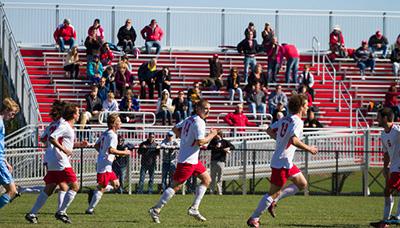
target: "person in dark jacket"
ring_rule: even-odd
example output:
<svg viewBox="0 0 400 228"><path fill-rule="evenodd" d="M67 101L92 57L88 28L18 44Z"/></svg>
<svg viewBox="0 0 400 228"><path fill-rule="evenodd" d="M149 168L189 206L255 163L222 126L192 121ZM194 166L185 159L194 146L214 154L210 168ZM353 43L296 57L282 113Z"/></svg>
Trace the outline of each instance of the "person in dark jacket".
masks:
<svg viewBox="0 0 400 228"><path fill-rule="evenodd" d="M172 106L174 107L174 111L173 115L174 119L175 117L176 123L178 123L183 120L186 119L187 115L188 104L188 100L184 97L184 93L183 91L179 91L178 93L178 97L174 98L172 102Z"/></svg>
<svg viewBox="0 0 400 228"><path fill-rule="evenodd" d="M249 34L249 32L252 32L253 33L253 37L255 40L257 36L255 26L253 22L249 22L248 27L245 29L244 34L246 38Z"/></svg>
<svg viewBox="0 0 400 228"><path fill-rule="evenodd" d="M157 71L155 78L155 87L158 93L158 97L161 97L161 94L164 89L166 89L170 94L171 90L171 76L170 71L168 67L163 67L162 70Z"/></svg>
<svg viewBox="0 0 400 228"><path fill-rule="evenodd" d="M361 76L362 76L362 80L365 80L365 70L368 66L369 67L371 68L371 72L372 74L374 73L375 61L373 53L368 47L368 44L366 40L362 41L361 46L356 50L354 54L354 58L356 62L358 67L359 67Z"/></svg>
<svg viewBox="0 0 400 228"><path fill-rule="evenodd" d="M127 48L133 52L134 50L136 38L137 37L135 29L132 27L132 23L131 19L127 19L124 26L120 27L120 28L117 35L118 41L118 46L122 46L122 49L125 53L128 49Z"/></svg>
<svg viewBox="0 0 400 228"><path fill-rule="evenodd" d="M129 162L129 157L125 155L117 155L114 161L113 160L112 168L113 172L118 176L119 182L120 183L119 188L115 189L115 192L121 194L124 192L124 183L126 178L128 162ZM135 146L131 143L127 143L124 138L120 135L118 135L118 141L117 150L119 150L123 151L127 149L129 150L133 150Z"/></svg>
<svg viewBox="0 0 400 228"><path fill-rule="evenodd" d="M229 98L231 106L232 105L234 100L235 94L236 93L238 94L240 103L243 103L243 92L241 88L240 87L240 77L238 73L238 71L236 67L233 67L231 70L229 75L227 79L227 89L229 93Z"/></svg>
<svg viewBox="0 0 400 228"><path fill-rule="evenodd" d="M386 37L378 30L376 33L369 38L368 45L370 49L373 54L377 51L382 51L382 58L386 58L387 51L388 45L388 41Z"/></svg>
<svg viewBox="0 0 400 228"><path fill-rule="evenodd" d="M139 146L138 152L141 156L141 161L140 176L137 193L139 194L143 194L143 191L145 176L148 171L149 175L148 192L150 194L154 193L153 192L154 172L155 170L157 158L160 154L160 146L155 141L155 136L153 132L149 132L148 139L141 143Z"/></svg>
<svg viewBox="0 0 400 228"><path fill-rule="evenodd" d="M260 83L256 83L253 87L253 88L252 92L249 93L247 97L247 101L249 106L249 110L253 115L254 119L257 119L257 117L256 113L266 114L266 97L265 93L261 90L261 86Z"/></svg>
<svg viewBox="0 0 400 228"><path fill-rule="evenodd" d="M102 102L100 98L98 96L98 87L92 84L91 88L91 92L85 97L86 103L86 109L83 113L80 120L80 125L81 123L80 129L84 129L86 124L88 123L91 118L97 118L100 113L102 109Z"/></svg>
<svg viewBox="0 0 400 228"><path fill-rule="evenodd" d="M141 65L138 70L138 74L140 85L140 98L142 99L146 99L146 85L147 85L149 92L149 99L154 99L154 84L156 76L157 70L157 60L156 58L152 58L149 62L146 62Z"/></svg>
<svg viewBox="0 0 400 228"><path fill-rule="evenodd" d="M237 49L240 54L244 54L244 81L246 85L248 82L248 69L250 65L252 71L254 71L256 63L255 55L259 50L259 46L257 42L258 41L254 39L254 35L253 32L249 32L245 39L240 42L237 46Z"/></svg>
<svg viewBox="0 0 400 228"><path fill-rule="evenodd" d="M209 78L206 79L205 86L211 88L211 90L216 90L218 91L223 85L222 79L223 71L223 67L221 62L219 61L218 54L214 54L212 58L208 60L209 64L210 73Z"/></svg>
<svg viewBox="0 0 400 228"><path fill-rule="evenodd" d="M304 122L304 128L323 128L323 126L315 117L315 116L314 112L309 109L307 114L307 118Z"/></svg>

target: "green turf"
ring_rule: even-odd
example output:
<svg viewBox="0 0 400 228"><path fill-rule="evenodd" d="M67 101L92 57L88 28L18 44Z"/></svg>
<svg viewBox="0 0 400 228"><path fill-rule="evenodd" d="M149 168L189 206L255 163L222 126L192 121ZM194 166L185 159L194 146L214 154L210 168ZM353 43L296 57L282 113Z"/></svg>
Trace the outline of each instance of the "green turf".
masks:
<svg viewBox="0 0 400 228"><path fill-rule="evenodd" d="M209 220L201 223L186 215L186 210L192 201L193 195L176 195L161 213L161 224L153 224L148 214L148 209L158 200L160 195L122 195L106 194L96 209L96 214L91 216L84 214L87 204L87 194L79 194L68 211L75 227L154 227L246 227L245 222L262 196L258 195L246 195L222 196L206 195L200 208L201 213ZM368 223L381 218L383 203L383 197L310 196L295 196L283 200L278 203L277 218L273 219L268 214L264 214L261 219L262 226L273 227L368 227ZM34 194L25 194L12 203L0 210L0 227L39 227L27 223L24 219L25 213L29 211L38 195ZM56 205L56 196L52 196L42 209L39 218L40 227L47 227L66 226L53 218Z"/></svg>

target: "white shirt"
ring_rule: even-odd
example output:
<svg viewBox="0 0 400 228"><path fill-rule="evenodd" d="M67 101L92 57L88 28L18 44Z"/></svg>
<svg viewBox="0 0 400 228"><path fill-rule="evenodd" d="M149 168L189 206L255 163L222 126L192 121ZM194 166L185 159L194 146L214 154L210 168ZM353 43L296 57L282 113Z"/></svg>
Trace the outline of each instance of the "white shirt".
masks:
<svg viewBox="0 0 400 228"><path fill-rule="evenodd" d="M292 115L290 116L284 117L272 124L271 127L276 133L276 148L271 161L271 167L279 169L282 168L289 169L293 167L293 162L294 154L296 147L292 143L291 139L294 135L301 140L303 133L303 126L304 124L300 117L296 115Z"/></svg>
<svg viewBox="0 0 400 228"><path fill-rule="evenodd" d="M390 172L400 172L400 126L396 125L393 125L388 134L384 131L382 131L381 135L381 139L383 148L383 152L388 153L388 154L390 158Z"/></svg>
<svg viewBox="0 0 400 228"><path fill-rule="evenodd" d="M176 125L176 127L181 129L181 135L180 148L177 160L179 163L183 163L198 164L198 157L200 149L199 145L195 145L196 141L200 140L205 138L205 122L202 118L197 115L194 115L187 118Z"/></svg>
<svg viewBox="0 0 400 228"><path fill-rule="evenodd" d="M49 138L52 133L58 128L60 124L63 120L61 117L61 119L54 121L49 124L44 131L41 136L41 140L46 142L45 143L46 147L48 147L50 143L49 142ZM47 164L47 157L49 156L50 150L47 150L45 151L44 162L42 163Z"/></svg>
<svg viewBox="0 0 400 228"><path fill-rule="evenodd" d="M61 151L53 145L54 144L49 143L46 152L46 159L48 170L56 171L60 171L65 169L71 167L70 161L70 157L66 155L63 151ZM56 140L67 149L72 151L74 143L75 137L74 130L67 121L65 121L60 123L59 127L52 133L50 134L50 138L54 138Z"/></svg>
<svg viewBox="0 0 400 228"><path fill-rule="evenodd" d="M115 155L109 153L109 148L113 148L116 149L118 144L118 137L116 133L112 130L108 129L108 130L104 131L96 143L100 145L99 153L97 161L97 173L101 173L110 172L112 171L112 164L115 158Z"/></svg>

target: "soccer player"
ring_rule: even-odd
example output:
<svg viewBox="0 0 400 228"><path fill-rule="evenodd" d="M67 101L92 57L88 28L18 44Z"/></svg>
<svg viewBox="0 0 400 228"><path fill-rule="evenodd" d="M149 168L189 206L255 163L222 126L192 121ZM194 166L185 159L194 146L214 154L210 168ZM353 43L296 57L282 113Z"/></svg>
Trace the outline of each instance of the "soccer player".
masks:
<svg viewBox="0 0 400 228"><path fill-rule="evenodd" d="M72 223L66 212L67 209L74 199L79 188L79 185L75 174L70 163L70 158L73 153L73 147L85 147L89 144L85 141L81 142L75 142L75 135L73 127L74 123L79 119L79 110L77 105L69 103L67 103L63 109L62 118L64 119L59 126L49 137L49 142L46 152L46 161L48 170L46 175L44 178L46 185L44 189L40 194L31 210L25 217L30 223L38 223L37 213L43 206L49 197L54 191L57 185L66 182L69 186L69 190L66 192L61 207L56 211L55 218L65 223Z"/></svg>
<svg viewBox="0 0 400 228"><path fill-rule="evenodd" d="M104 131L101 136L97 141L95 145L95 149L99 152L97 163L97 184L98 182L97 190L89 192L89 206L85 213L88 214L94 214L94 209L99 202L108 184L111 183L115 190L119 188L119 181L116 175L112 170L112 164L115 158L115 155L129 155L130 151L126 148L125 150L117 150L118 142L118 135L116 134L117 130L121 128L121 120L118 114L114 113L107 117L108 130Z"/></svg>
<svg viewBox="0 0 400 228"><path fill-rule="evenodd" d="M16 196L17 192L16 186L12 177L11 173L13 169L11 165L7 161L5 157L5 145L4 141L5 137L5 130L4 121L8 121L13 119L19 111L20 109L18 105L15 101L10 98L5 98L3 102L3 106L0 115L0 184L5 188L6 192L0 196L0 208L4 207L5 205L9 203L12 198Z"/></svg>
<svg viewBox="0 0 400 228"><path fill-rule="evenodd" d="M198 156L199 156L200 147L206 144L217 135L217 129L211 129L210 133L205 137L205 130L206 128L204 120L208 117L210 110L210 105L208 101L201 99L196 105L196 110L195 114L179 123L172 129L176 136L181 138L179 153L177 159L178 164L173 177L173 185L165 190L157 204L149 210L150 215L155 223L160 223L159 217L161 209L174 196L175 192L179 191L185 181L193 175L197 176L201 181L200 185L197 186L194 202L188 210L188 214L201 221L205 221L207 219L200 214L198 209L201 201L211 180L210 176L204 166L199 160Z"/></svg>
<svg viewBox="0 0 400 228"><path fill-rule="evenodd" d="M276 148L271 160L271 170L272 168L271 183L269 193L265 194L259 203L256 209L248 220L247 225L251 227L259 227L259 219L261 215L267 208L273 217L275 216L274 209L277 200L296 194L301 189L305 189L308 183L298 167L292 163L296 147L316 155L317 151L318 151L316 147L307 145L301 141L303 130L303 121L300 119L307 114L308 106L308 102L306 97L302 95L293 95L290 99L288 104L290 116L284 117L272 124L267 130L268 135L276 140ZM290 179L293 183L283 188L288 179Z"/></svg>
<svg viewBox="0 0 400 228"><path fill-rule="evenodd" d="M383 127L383 130L381 134L382 149L384 153L383 163L383 174L386 180L386 184L384 192L385 199L384 202L384 208L383 219L378 222L374 222L370 223L371 226L376 227L389 227L388 223L395 224L400 224L400 203L398 204L397 213L396 215L391 215L392 208L394 204L394 199L392 195L394 191L400 191L400 153L399 155L400 147L400 126L393 123L394 119L394 115L393 111L389 108L385 108L378 111L378 120L379 126Z"/></svg>

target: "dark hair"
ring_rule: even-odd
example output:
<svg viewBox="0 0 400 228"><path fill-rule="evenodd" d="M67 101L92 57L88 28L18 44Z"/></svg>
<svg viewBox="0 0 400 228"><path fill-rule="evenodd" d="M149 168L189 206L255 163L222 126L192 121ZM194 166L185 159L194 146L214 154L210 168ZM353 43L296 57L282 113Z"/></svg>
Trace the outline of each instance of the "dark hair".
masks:
<svg viewBox="0 0 400 228"><path fill-rule="evenodd" d="M253 22L249 22L249 26L254 26L254 23Z"/></svg>
<svg viewBox="0 0 400 228"><path fill-rule="evenodd" d="M93 21L96 22L99 24L100 24L100 19L97 18Z"/></svg>
<svg viewBox="0 0 400 228"><path fill-rule="evenodd" d="M394 114L391 108L385 107L387 108L383 108L378 111L378 113L381 117L382 118L386 117L388 122L393 122L394 120Z"/></svg>
<svg viewBox="0 0 400 228"><path fill-rule="evenodd" d="M74 114L75 114L77 110L75 110L79 107L75 104L71 103L67 103L64 105L63 114L62 112L62 117L67 121L72 120L74 118Z"/></svg>
<svg viewBox="0 0 400 228"><path fill-rule="evenodd" d="M53 119L59 119L61 117L64 106L66 103L64 101L56 100L52 103L51 109L49 113L50 117Z"/></svg>
<svg viewBox="0 0 400 228"><path fill-rule="evenodd" d="M307 97L302 94L295 94L297 95L292 95L289 100L288 105L289 111L292 115L293 114L299 113L299 112L301 108L305 103L307 101Z"/></svg>

